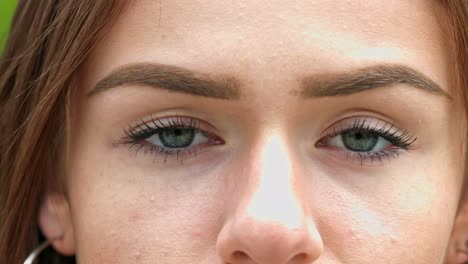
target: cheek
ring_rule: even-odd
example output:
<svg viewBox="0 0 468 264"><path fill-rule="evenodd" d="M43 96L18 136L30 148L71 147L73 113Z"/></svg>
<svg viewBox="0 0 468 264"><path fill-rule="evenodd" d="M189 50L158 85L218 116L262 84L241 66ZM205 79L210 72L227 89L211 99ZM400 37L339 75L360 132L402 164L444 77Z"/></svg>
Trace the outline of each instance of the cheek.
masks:
<svg viewBox="0 0 468 264"><path fill-rule="evenodd" d="M383 213L379 210L375 210L364 204L353 204L343 207L339 210L329 209L323 211L321 220L330 220L321 222L321 233L327 248L334 257L346 263L392 263L396 260L400 263L440 263L442 259L450 232L450 224L439 217L445 210L435 210L433 215L400 215L397 211L390 208L387 212Z"/></svg>
<svg viewBox="0 0 468 264"><path fill-rule="evenodd" d="M223 201L217 191L217 184L202 180L209 177L200 176L199 180L187 183L185 178L177 177L168 181L164 179L167 175L135 173L135 168L114 167L103 164L103 163L86 166L81 166L80 175L76 174L71 182L73 187L70 193L74 220L77 245L77 253L82 263L152 263L151 260L162 259L175 263L188 263L194 260L194 256L202 258L209 248L214 248L217 235L221 227L221 217L223 206ZM99 167L103 171L97 173Z"/></svg>
<svg viewBox="0 0 468 264"><path fill-rule="evenodd" d="M424 173L425 169L414 169L411 174L393 171L391 175L375 175L371 178L359 177L359 183L352 182L352 176L348 174L345 180L337 184L326 183L332 187L318 186L309 193L309 201L315 201L313 210L317 215L319 229L327 249L324 254L346 263L392 263L396 260L400 263L441 263L449 237L457 198L450 194L454 191L453 183L443 183L437 180L440 169L433 170L431 175ZM452 172L443 175L448 177Z"/></svg>

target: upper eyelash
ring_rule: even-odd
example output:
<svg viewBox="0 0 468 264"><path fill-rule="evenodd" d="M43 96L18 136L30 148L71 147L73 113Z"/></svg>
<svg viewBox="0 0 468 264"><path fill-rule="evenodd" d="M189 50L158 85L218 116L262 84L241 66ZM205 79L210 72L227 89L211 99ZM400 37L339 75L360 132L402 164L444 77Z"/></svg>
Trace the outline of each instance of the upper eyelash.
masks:
<svg viewBox="0 0 468 264"><path fill-rule="evenodd" d="M197 132L203 133L205 135L209 134L205 131L200 129L200 121L196 119L188 118L189 122L185 122L181 116L177 115L168 118L168 125L163 124L160 117L153 115L149 121L140 120L134 125L130 125L124 132L128 138L126 139L132 139L133 141L137 141L146 139L150 136L157 133L157 131L164 129L171 128L180 128L193 129ZM151 126L147 123L151 123L154 127Z"/></svg>
<svg viewBox="0 0 468 264"><path fill-rule="evenodd" d="M391 143L394 147L375 152L358 152L343 150L346 160L353 158L358 160L362 167L366 161L369 160L373 163L378 160L382 165L384 160L389 160L392 158L396 158L400 156L401 150L407 150L412 147L417 138L405 130L400 129L390 123L385 122L382 126L378 125L378 122L372 122L367 118L363 117L355 119L353 123L349 125L345 125L338 129L335 127L332 132L324 132L325 136L317 142L316 146L326 146L326 142L331 138L344 133L360 131L373 133L378 136L383 138Z"/></svg>
<svg viewBox="0 0 468 264"><path fill-rule="evenodd" d="M418 139L408 132L408 131L397 128L391 123L386 123L380 128L375 124L373 125L369 120L364 118L360 118L355 120L351 126L334 129L333 132L328 135L327 138L333 137L344 133L352 131L354 132L359 131L375 133L391 143L396 146L403 149L408 150L413 143Z"/></svg>

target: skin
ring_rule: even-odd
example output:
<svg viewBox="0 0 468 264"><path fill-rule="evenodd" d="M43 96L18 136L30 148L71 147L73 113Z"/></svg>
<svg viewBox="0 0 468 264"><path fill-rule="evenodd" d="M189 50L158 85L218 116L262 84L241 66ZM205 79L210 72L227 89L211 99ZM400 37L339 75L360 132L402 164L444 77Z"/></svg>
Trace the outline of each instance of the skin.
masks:
<svg viewBox="0 0 468 264"><path fill-rule="evenodd" d="M378 64L400 64L412 67L430 78L450 95L450 61L438 19L441 12L432 1L421 0L373 1L198 1L176 0L160 2L141 0L131 2L76 75L76 85L70 106L64 175L56 175L66 179L66 195L51 191L43 205L39 219L42 230L49 239L61 237L53 242L55 249L63 254L76 255L78 263L301 263L442 263L456 212L463 172L463 129L459 110L451 99L400 84L345 96L308 98L298 98L299 78L346 72ZM201 73L233 76L239 80L242 95L238 101L199 97L138 85L125 85L88 96L97 82L119 67L138 62L173 65ZM207 146L197 155L179 162L174 157L163 163L150 152L138 151L120 142L129 126L155 115L166 118L176 115L199 119L205 129L209 127L225 143ZM353 117L392 123L400 131L408 131L416 140L409 150L401 151L398 157L373 162L347 158L342 149L316 145L328 133Z"/></svg>
<svg viewBox="0 0 468 264"><path fill-rule="evenodd" d="M458 215L454 226L452 235L450 239L446 257L446 264L462 264L468 262L468 203L465 201L462 209Z"/></svg>

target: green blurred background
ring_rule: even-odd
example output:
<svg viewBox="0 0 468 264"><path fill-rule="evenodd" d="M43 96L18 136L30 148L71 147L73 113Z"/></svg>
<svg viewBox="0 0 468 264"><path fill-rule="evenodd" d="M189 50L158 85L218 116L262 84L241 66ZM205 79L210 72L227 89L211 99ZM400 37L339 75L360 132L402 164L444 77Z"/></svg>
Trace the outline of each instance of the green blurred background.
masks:
<svg viewBox="0 0 468 264"><path fill-rule="evenodd" d="M0 0L0 53L1 53L5 44L8 34L9 28L11 21L17 2L17 0Z"/></svg>

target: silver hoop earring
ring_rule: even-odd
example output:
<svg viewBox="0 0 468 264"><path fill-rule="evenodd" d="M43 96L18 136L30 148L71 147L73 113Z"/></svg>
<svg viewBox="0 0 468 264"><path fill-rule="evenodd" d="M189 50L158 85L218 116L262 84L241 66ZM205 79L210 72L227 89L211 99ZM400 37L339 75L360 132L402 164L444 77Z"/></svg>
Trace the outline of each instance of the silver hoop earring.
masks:
<svg viewBox="0 0 468 264"><path fill-rule="evenodd" d="M31 252L23 264L33 264L33 263L36 259L42 252L43 251L51 245L53 243L50 241L46 241L41 244Z"/></svg>

